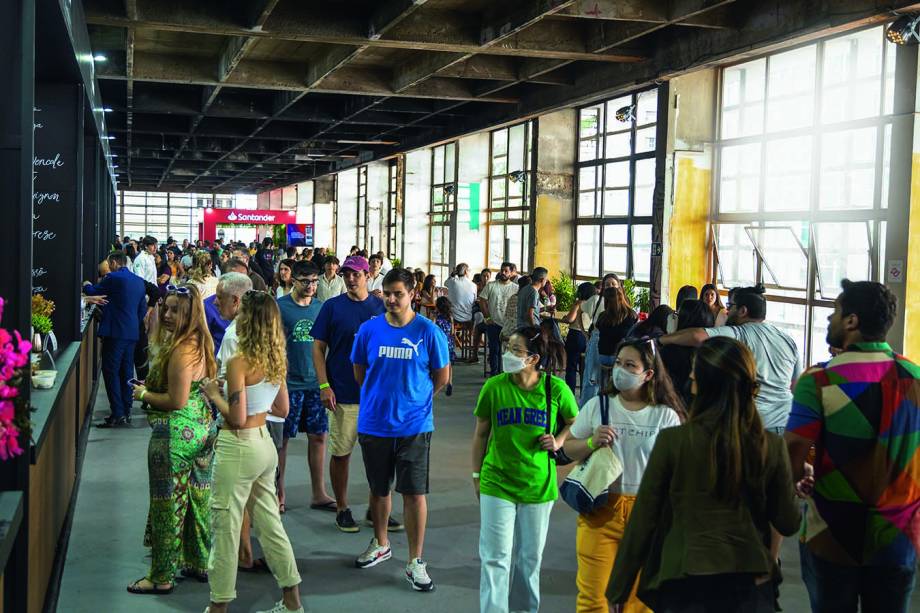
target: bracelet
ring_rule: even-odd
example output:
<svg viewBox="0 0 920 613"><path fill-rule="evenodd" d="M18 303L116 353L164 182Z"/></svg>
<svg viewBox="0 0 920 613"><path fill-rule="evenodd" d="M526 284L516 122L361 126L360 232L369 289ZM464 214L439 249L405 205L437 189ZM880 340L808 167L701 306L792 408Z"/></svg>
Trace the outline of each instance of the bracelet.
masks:
<svg viewBox="0 0 920 613"><path fill-rule="evenodd" d="M142 391L139 396L139 399L142 403L145 395L147 391L146 389L142 390Z"/></svg>
<svg viewBox="0 0 920 613"><path fill-rule="evenodd" d="M473 472L472 474L472 478L475 479L480 479L480 472Z"/></svg>
<svg viewBox="0 0 920 613"><path fill-rule="evenodd" d="M327 382L319 385L319 390L322 390L330 388L330 384Z"/></svg>
<svg viewBox="0 0 920 613"><path fill-rule="evenodd" d="M593 451L594 449L595 451L595 446L593 441L593 437L588 437L585 441L587 447Z"/></svg>

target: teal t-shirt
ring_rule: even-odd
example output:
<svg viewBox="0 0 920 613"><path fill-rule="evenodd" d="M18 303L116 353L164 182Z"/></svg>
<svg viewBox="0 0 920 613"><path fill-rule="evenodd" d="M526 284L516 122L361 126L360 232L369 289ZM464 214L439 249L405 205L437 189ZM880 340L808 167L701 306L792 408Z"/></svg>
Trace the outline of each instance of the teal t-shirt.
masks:
<svg viewBox="0 0 920 613"><path fill-rule="evenodd" d="M288 363L287 382L288 389L292 391L315 390L319 387L312 354L313 344L312 328L321 309L323 302L314 298L308 306L302 306L296 303L290 294L278 299L278 305L281 315L286 336L287 358Z"/></svg>
<svg viewBox="0 0 920 613"><path fill-rule="evenodd" d="M577 403L569 387L561 378L553 376L551 380L552 392L552 409L548 417L546 410L545 373L535 388L526 392L515 384L508 373L489 378L482 389L474 413L477 417L491 420L491 434L480 474L480 493L517 503L532 504L555 500L558 494L555 466L548 453L540 448L539 439L546 431L546 420L550 419L550 431L555 433L557 422L574 420L578 412Z"/></svg>

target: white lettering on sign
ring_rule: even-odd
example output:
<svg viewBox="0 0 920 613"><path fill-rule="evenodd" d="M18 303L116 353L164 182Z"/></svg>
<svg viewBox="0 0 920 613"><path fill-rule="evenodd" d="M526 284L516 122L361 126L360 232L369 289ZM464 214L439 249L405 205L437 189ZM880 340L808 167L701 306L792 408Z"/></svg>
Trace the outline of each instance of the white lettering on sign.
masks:
<svg viewBox="0 0 920 613"><path fill-rule="evenodd" d="M38 240L45 241L54 240L57 235L56 233L48 230L36 230L32 232L33 236L33 239Z"/></svg>
<svg viewBox="0 0 920 613"><path fill-rule="evenodd" d="M226 218L230 221L235 221L242 222L246 221L259 222L275 222L275 214L238 214L232 213Z"/></svg>
<svg viewBox="0 0 920 613"><path fill-rule="evenodd" d="M32 271L32 278L35 279L47 274L47 269L43 267L38 267L40 268L33 268Z"/></svg>
<svg viewBox="0 0 920 613"><path fill-rule="evenodd" d="M35 204L42 204L47 201L51 201L55 202L60 203L60 194L56 192L35 192L33 195L33 200Z"/></svg>
<svg viewBox="0 0 920 613"><path fill-rule="evenodd" d="M33 286L32 293L35 294L45 293L47 290L47 288L43 286Z"/></svg>
<svg viewBox="0 0 920 613"><path fill-rule="evenodd" d="M33 166L41 166L54 168L58 168L62 167L65 163L60 159L62 154L58 153L52 158L41 158L36 155L33 159Z"/></svg>

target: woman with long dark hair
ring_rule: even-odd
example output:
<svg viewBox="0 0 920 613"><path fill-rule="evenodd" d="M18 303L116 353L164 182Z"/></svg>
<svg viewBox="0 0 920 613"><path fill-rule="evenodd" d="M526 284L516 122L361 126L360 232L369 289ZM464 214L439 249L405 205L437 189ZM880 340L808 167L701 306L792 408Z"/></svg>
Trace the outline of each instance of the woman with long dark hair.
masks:
<svg viewBox="0 0 920 613"><path fill-rule="evenodd" d="M638 598L657 612L677 613L689 611L711 613L734 612L773 613L773 584L774 560L770 552L771 527L789 537L799 527L800 511L795 496L789 457L781 436L765 431L754 401L758 391L756 364L750 350L734 339L714 336L698 349L693 371L694 399L687 424L661 431L652 452L613 569L607 594L610 603L626 603L639 573Z"/></svg>
<svg viewBox="0 0 920 613"><path fill-rule="evenodd" d="M653 339L635 339L622 342L618 349L610 386L604 392L607 396L604 400L609 406L608 424L602 423L601 396L593 397L580 410L565 446L565 455L575 460L584 460L598 447L610 446L623 467L623 473L618 480L610 485L607 505L578 517L576 547L578 560L576 612L581 613L607 613L605 592L616 553L620 543L656 438L663 429L679 425L686 415L683 404L673 387ZM624 613L644 613L649 610L631 593Z"/></svg>
<svg viewBox="0 0 920 613"><path fill-rule="evenodd" d="M563 380L544 372L541 366L544 356L565 351L560 342L545 337L537 327L525 327L512 334L503 358L504 372L488 379L481 390L475 412L477 422L472 448L473 483L480 506L481 521L479 550L481 561L480 590L480 612L485 613L508 611L538 611L540 598L539 575L551 510L558 493L555 463L550 455L562 447L577 413L575 398ZM560 423L565 425L556 436L551 435Z"/></svg>
<svg viewBox="0 0 920 613"><path fill-rule="evenodd" d="M677 391L681 396L687 406L691 403L692 395L690 391L690 374L696 348L670 344L660 347L661 358L665 365ZM677 331L690 328L710 328L714 326L714 318L712 312L701 300L685 300L677 318Z"/></svg>
<svg viewBox="0 0 920 613"><path fill-rule="evenodd" d="M146 385L134 386L134 398L148 405L148 421L152 429L148 450L150 493L147 539L151 548L151 568L147 575L127 587L129 592L139 594L163 594L172 592L176 575L181 568L183 575L206 580L211 538L210 516L211 498L211 463L214 433L211 413L199 392L201 381L216 374L217 368L212 340L206 324L202 300L194 286L177 287L169 285L166 297L160 309L154 356Z"/></svg>
<svg viewBox="0 0 920 613"><path fill-rule="evenodd" d="M598 320L605 310L605 299L602 293L610 288L617 288L621 287L620 279L615 273L609 273L604 275L600 283L600 293L590 297L578 306L581 312L587 314L590 324L586 332L587 340L585 352L585 361L579 405L583 406L590 398L596 396L600 380L599 342L600 336L597 326Z"/></svg>
<svg viewBox="0 0 920 613"><path fill-rule="evenodd" d="M604 303L604 310L598 318L595 325L599 335L597 345L599 368L594 374L596 378L594 382L602 388L606 385L606 371L613 367L616 357L617 348L638 319L635 312L628 302L622 287L606 288L603 293Z"/></svg>
<svg viewBox="0 0 920 613"><path fill-rule="evenodd" d="M724 326L727 319L728 312L721 300L721 298L715 285L710 283L703 286L700 293L700 299L709 309L712 313L715 322L714 326Z"/></svg>
<svg viewBox="0 0 920 613"><path fill-rule="evenodd" d="M280 261L277 272L275 275L273 283L273 294L276 298L280 298L291 293L293 286L292 272L296 260L288 258Z"/></svg>

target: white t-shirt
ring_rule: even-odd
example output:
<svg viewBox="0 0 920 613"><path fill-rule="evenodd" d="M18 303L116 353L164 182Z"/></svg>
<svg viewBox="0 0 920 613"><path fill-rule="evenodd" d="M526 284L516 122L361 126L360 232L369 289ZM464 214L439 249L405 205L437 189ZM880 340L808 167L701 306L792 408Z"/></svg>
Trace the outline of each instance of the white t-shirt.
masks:
<svg viewBox="0 0 920 613"><path fill-rule="evenodd" d="M226 380L227 364L232 357L237 353L239 342L236 330L236 322L234 319L228 326L225 331L217 357L219 368L218 377ZM277 417L269 413L265 416L267 421L278 422L284 422L285 418Z"/></svg>
<svg viewBox="0 0 920 613"><path fill-rule="evenodd" d="M375 278L369 276L367 282L367 288L368 292L372 292L378 290L383 291L383 282L385 277L385 273L381 270Z"/></svg>
<svg viewBox="0 0 920 613"><path fill-rule="evenodd" d="M484 288L479 297L487 302L490 316L494 324L503 326L505 322L505 311L509 300L512 295L517 295L518 287L515 283L509 282L503 283L496 281L490 281Z"/></svg>
<svg viewBox="0 0 920 613"><path fill-rule="evenodd" d="M477 289L475 283L466 277L459 277L455 276L448 279L445 284L448 293L448 297L452 305L454 320L458 322L470 322L473 318L472 308L477 298Z"/></svg>
<svg viewBox="0 0 920 613"><path fill-rule="evenodd" d="M802 369L796 343L788 334L771 324L763 322L751 322L738 326L727 326L704 329L709 337L723 336L736 339L748 347L755 358L760 389L755 401L764 423L765 429L785 428L792 406L793 395L791 390L792 383L801 375Z"/></svg>
<svg viewBox="0 0 920 613"><path fill-rule="evenodd" d="M660 405L649 405L637 411L631 411L624 408L618 396L613 396L609 403L609 425L614 429L616 436L612 446L613 453L622 461L623 475L611 486L611 491L627 495L636 495L658 434L663 429L681 424L676 412L668 407ZM578 439L588 439L601 423L600 399L595 395L581 408L571 428L571 436Z"/></svg>

